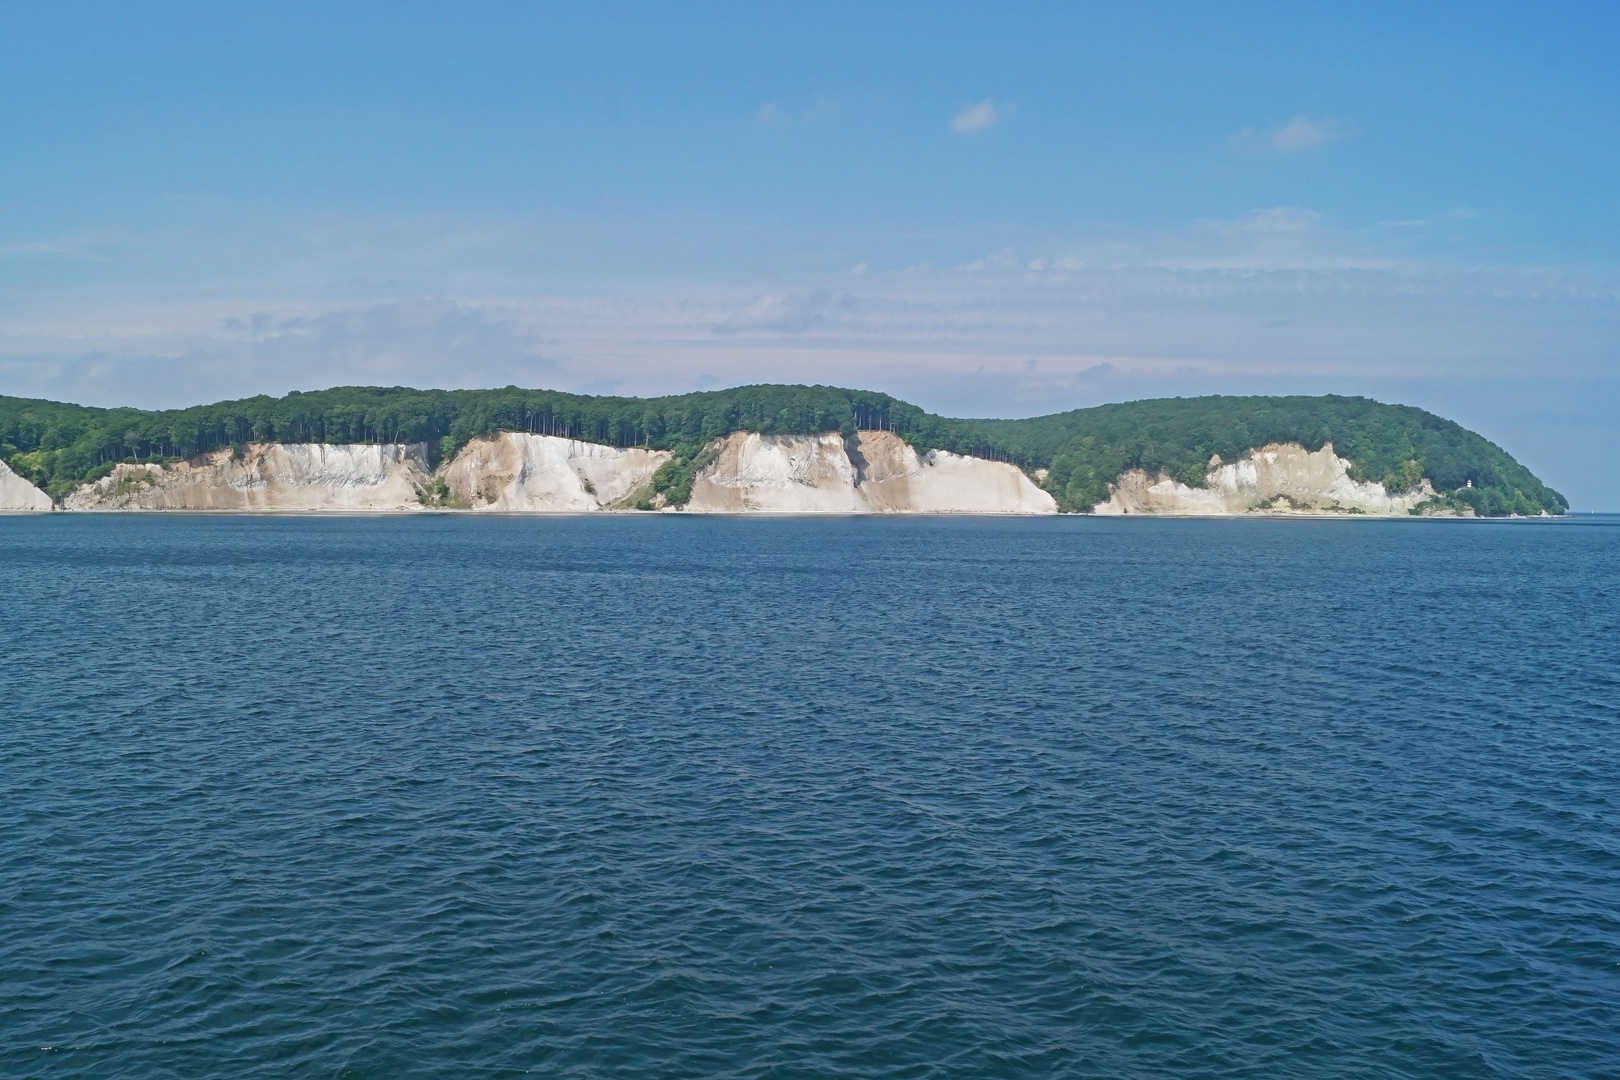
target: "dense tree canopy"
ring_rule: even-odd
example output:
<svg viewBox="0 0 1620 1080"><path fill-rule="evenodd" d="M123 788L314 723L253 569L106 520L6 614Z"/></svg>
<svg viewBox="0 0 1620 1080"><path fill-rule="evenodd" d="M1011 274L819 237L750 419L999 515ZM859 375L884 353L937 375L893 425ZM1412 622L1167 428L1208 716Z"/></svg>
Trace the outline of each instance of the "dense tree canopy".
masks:
<svg viewBox="0 0 1620 1080"><path fill-rule="evenodd" d="M673 450L677 454L656 483L679 503L706 442L738 430L778 434L886 428L924 450L935 447L1010 461L1028 470L1049 469L1044 485L1066 510L1084 510L1107 497L1109 482L1129 468L1168 473L1192 485L1201 484L1212 455L1232 461L1256 446L1297 441L1313 451L1328 441L1353 464L1356 475L1404 491L1426 476L1439 492L1484 514L1562 512L1568 504L1504 451L1460 426L1422 410L1348 397L1215 397L1138 401L1021 420L961 420L936 416L885 394L820 386L759 385L661 398L594 397L533 390L424 391L406 388L346 387L274 398L264 396L175 410L98 409L40 400L0 397L0 454L14 470L59 499L77 485L105 474L119 461L176 459L251 442L423 442L435 458L452 453L470 438L505 430L553 434L602 443Z"/></svg>

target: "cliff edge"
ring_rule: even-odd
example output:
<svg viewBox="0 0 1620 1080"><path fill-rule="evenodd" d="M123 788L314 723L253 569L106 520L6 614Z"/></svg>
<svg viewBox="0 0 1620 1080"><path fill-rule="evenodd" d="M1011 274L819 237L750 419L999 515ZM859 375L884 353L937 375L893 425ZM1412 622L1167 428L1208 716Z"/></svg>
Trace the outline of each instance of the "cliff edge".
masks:
<svg viewBox="0 0 1620 1080"><path fill-rule="evenodd" d="M1240 461L1223 464L1217 458L1211 461L1203 487L1193 488L1164 474L1152 479L1141 469L1128 470L1113 483L1110 498L1094 507L1093 512L1100 515L1153 514L1190 516L1274 513L1405 515L1437 496L1427 478L1405 493L1392 496L1381 482L1357 481L1350 476L1350 462L1336 455L1330 442L1314 453L1297 444L1274 444L1256 449Z"/></svg>
<svg viewBox="0 0 1620 1080"><path fill-rule="evenodd" d="M711 447L715 459L696 475L686 511L702 513L921 513L1056 514L1056 501L1015 466L936 450L922 455L891 432L863 431L848 439L837 433L774 436L748 432L736 432Z"/></svg>
<svg viewBox="0 0 1620 1080"><path fill-rule="evenodd" d="M470 442L439 473L443 486L436 497L440 505L490 511L521 512L589 512L621 505L639 491L670 456L670 452L616 447L553 436L508 432Z"/></svg>
<svg viewBox="0 0 1620 1080"><path fill-rule="evenodd" d="M4 461L0 459L0 511L48 511L53 509L54 504L47 494L15 473Z"/></svg>
<svg viewBox="0 0 1620 1080"><path fill-rule="evenodd" d="M167 465L119 463L109 475L73 490L63 501L63 509L99 511L123 510L358 511L420 509L419 494L429 481L425 444L271 444L248 444L239 456L226 448L204 456L199 462L177 462Z"/></svg>

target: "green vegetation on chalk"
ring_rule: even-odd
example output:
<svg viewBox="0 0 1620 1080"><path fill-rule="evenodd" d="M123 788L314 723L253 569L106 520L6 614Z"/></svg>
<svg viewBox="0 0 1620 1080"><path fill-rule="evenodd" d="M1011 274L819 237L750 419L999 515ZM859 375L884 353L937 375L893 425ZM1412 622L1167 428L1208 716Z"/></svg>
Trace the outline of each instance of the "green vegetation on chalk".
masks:
<svg viewBox="0 0 1620 1080"><path fill-rule="evenodd" d="M41 400L0 397L0 454L14 470L59 499L79 483L103 477L118 461L172 461L247 442L325 443L427 442L436 460L453 454L471 438L505 430L557 435L606 444L664 449L700 445L736 430L785 433L832 430L854 431L859 416L878 417L893 400L886 395L821 387L759 386L657 399L586 396L518 389L443 391L402 388L346 387L274 398L264 396L175 410L100 409Z"/></svg>
<svg viewBox="0 0 1620 1080"><path fill-rule="evenodd" d="M716 458L716 452L702 443L690 442L676 445L673 449L672 457L654 473L646 496L635 503L637 509L649 510L655 508L654 497L662 494L666 505L683 506L689 501L696 474Z"/></svg>
<svg viewBox="0 0 1620 1080"><path fill-rule="evenodd" d="M1050 467L1045 485L1064 509L1080 510L1108 497L1108 483L1126 470L1140 468L1152 475L1166 473L1193 487L1201 485L1213 455L1228 462L1240 459L1251 449L1275 443L1298 443L1313 451L1330 442L1338 455L1351 461L1353 479L1379 481L1392 493L1409 491L1424 478L1455 507L1468 506L1480 515L1563 513L1568 502L1500 448L1462 426L1420 409L1343 396L1213 397L1150 400L1108 405L1025 420L999 421L946 421L934 444L973 453L972 437L983 437L985 450L1000 452L1029 467Z"/></svg>
<svg viewBox="0 0 1620 1080"><path fill-rule="evenodd" d="M877 428L894 431L920 450L937 448L1011 462L1029 471L1049 469L1044 484L1064 510L1083 511L1107 497L1109 481L1133 467L1200 485L1213 455L1229 462L1264 444L1297 442L1314 451L1330 441L1360 479L1378 480L1394 491L1406 491L1426 476L1452 507L1470 507L1482 515L1560 513L1568 503L1500 448L1461 426L1422 410L1350 397L1220 397L1161 399L1102 406L1024 420L971 420L935 416L886 394L821 386L761 385L659 398L597 397L531 390L424 391L405 388L348 387L276 398L264 396L176 410L99 409L39 400L0 397L0 458L57 500L79 484L105 475L120 461L167 461L252 442L427 442L435 461L450 456L470 439L500 431L522 431L675 452L638 504L649 506L657 495L677 506L689 499L693 477L708 461L707 442L739 430L784 435Z"/></svg>

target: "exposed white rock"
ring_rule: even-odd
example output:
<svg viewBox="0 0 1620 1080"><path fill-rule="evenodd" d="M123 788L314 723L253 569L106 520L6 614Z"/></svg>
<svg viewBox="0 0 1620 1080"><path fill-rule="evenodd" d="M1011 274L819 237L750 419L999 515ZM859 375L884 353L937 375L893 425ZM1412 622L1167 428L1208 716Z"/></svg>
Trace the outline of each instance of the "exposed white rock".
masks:
<svg viewBox="0 0 1620 1080"><path fill-rule="evenodd" d="M1057 513L1056 501L1016 466L935 449L920 457L910 445L889 432L860 432L854 454L860 471L859 491L874 512L1033 514Z"/></svg>
<svg viewBox="0 0 1620 1080"><path fill-rule="evenodd" d="M719 441L715 460L696 475L687 511L719 513L756 511L795 513L859 513L869 509L856 489L858 475L840 434L774 436L739 431Z"/></svg>
<svg viewBox="0 0 1620 1080"><path fill-rule="evenodd" d="M696 476L687 510L694 512L861 513L884 512L1029 514L1057 512L1055 501L1014 466L935 450L923 456L890 432L862 432L850 441L835 433L797 436L772 436L740 432L718 441L716 458Z"/></svg>
<svg viewBox="0 0 1620 1080"><path fill-rule="evenodd" d="M238 457L222 449L193 464L119 464L110 475L73 491L63 503L70 510L420 510L423 495L443 492L445 505L478 510L520 512L582 512L628 507L670 456L669 452L608 446L528 433L504 433L470 442L434 476L428 472L425 445L252 444ZM884 512L1054 514L1056 503L1015 466L937 451L922 455L890 432L863 432L849 441L837 434L778 437L739 432L710 445L715 458L696 478L688 511L701 512L869 513ZM22 508L50 509L48 497L6 470L0 491Z"/></svg>
<svg viewBox="0 0 1620 1080"><path fill-rule="evenodd" d="M1350 463L1336 455L1330 443L1313 453L1296 444L1273 444L1253 451L1241 461L1224 464L1213 461L1204 488L1192 488L1162 474L1155 480L1139 469L1125 473L1114 483L1110 499L1093 508L1096 514L1230 515L1256 512L1325 514L1357 511L1374 515L1402 515L1436 494L1427 479L1409 492L1391 496L1380 482L1357 482L1348 475Z"/></svg>
<svg viewBox="0 0 1620 1080"><path fill-rule="evenodd" d="M47 511L52 509L54 503L44 492L14 472L4 461L0 461L0 511Z"/></svg>
<svg viewBox="0 0 1620 1080"><path fill-rule="evenodd" d="M648 482L657 468L670 458L669 452L630 448L625 449L551 436L509 432L468 443L442 471L452 504L480 510L524 512L588 512L625 502Z"/></svg>
<svg viewBox="0 0 1620 1080"><path fill-rule="evenodd" d="M266 444L249 444L237 460L227 448L210 454L197 465L181 462L166 466L121 464L108 476L75 490L64 501L64 508L75 510L420 510L419 495L429 484L425 444Z"/></svg>
<svg viewBox="0 0 1620 1080"><path fill-rule="evenodd" d="M1055 514L1053 498L1015 466L936 450L922 455L890 432L863 432L848 440L837 434L771 436L740 432L710 444L715 458L696 476L687 510L694 512ZM434 484L423 445L252 444L238 458L223 449L195 463L119 465L111 475L71 492L62 505L71 510L417 510ZM1403 514L1435 495L1426 479L1414 490L1392 497L1381 484L1356 482L1329 444L1315 453L1293 444L1267 446L1234 463L1213 462L1203 489L1133 471L1120 477L1096 514L1228 515L1254 512ZM670 455L663 451L613 447L541 435L506 433L468 443L439 473L451 506L510 512L583 512L626 507ZM49 510L50 498L0 463L0 510Z"/></svg>

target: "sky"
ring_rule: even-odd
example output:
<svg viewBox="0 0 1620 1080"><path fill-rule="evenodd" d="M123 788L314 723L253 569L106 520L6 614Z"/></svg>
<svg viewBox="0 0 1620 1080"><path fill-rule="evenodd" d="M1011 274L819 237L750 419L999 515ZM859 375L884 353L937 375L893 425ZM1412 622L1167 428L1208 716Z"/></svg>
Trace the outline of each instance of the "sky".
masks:
<svg viewBox="0 0 1620 1080"><path fill-rule="evenodd" d="M826 383L883 390L950 416L1024 416L1135 398L1216 393L1345 393L1423 406L1498 442L1584 510L1620 510L1620 17L1615 4L407 4L29 4L0 5L0 393L107 405L168 406L345 384L553 388L586 393L662 394L756 382Z"/></svg>

